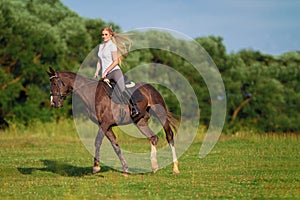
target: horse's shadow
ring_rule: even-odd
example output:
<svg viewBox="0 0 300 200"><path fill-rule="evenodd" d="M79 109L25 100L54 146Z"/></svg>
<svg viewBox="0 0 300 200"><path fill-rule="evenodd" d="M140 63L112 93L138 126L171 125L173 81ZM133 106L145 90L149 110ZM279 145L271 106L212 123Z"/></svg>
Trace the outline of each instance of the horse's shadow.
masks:
<svg viewBox="0 0 300 200"><path fill-rule="evenodd" d="M80 167L58 161L52 160L40 160L44 163L45 167L41 168L18 168L18 171L22 174L32 174L33 172L38 170L39 171L51 172L62 176L71 177L82 177L88 175L92 175L92 167ZM101 172L103 172L111 170L109 167L104 166L102 167L101 168Z"/></svg>

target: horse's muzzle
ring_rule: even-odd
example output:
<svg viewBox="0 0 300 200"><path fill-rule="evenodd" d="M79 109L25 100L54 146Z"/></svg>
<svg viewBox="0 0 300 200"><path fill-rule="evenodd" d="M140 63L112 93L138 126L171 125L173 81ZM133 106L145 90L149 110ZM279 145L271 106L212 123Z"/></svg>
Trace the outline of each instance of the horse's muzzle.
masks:
<svg viewBox="0 0 300 200"><path fill-rule="evenodd" d="M63 103L62 105L61 101L53 99L52 99L50 103L51 107L59 108L63 107Z"/></svg>

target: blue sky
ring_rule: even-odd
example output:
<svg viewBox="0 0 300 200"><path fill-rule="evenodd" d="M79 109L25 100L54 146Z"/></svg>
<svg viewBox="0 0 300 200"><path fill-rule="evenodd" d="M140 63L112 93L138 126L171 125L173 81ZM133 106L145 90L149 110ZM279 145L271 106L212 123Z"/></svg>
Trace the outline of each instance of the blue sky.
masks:
<svg viewBox="0 0 300 200"><path fill-rule="evenodd" d="M300 51L300 0L140 0L87 0L83 1L69 0L60 0L68 7L83 17L92 18L100 18L107 22L111 21L120 26L123 31L129 31L137 28L152 27L166 28L178 31L193 38L213 35L222 37L228 53L236 52L242 49L249 49L258 50L264 53L275 55L279 55L289 51Z"/></svg>

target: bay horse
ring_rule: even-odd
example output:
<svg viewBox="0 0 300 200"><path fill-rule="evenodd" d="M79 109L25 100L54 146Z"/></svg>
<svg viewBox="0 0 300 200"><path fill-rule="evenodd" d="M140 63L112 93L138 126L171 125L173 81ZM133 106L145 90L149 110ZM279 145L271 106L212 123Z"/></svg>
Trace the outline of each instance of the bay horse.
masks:
<svg viewBox="0 0 300 200"><path fill-rule="evenodd" d="M167 141L171 149L173 158L173 173L176 174L180 173L178 167L178 161L175 150L174 141L174 135L173 130L177 132L176 121L171 112L167 111L166 105L162 96L154 87L149 84L143 83L136 83L142 96L142 101L136 103L140 110L140 114L133 118L130 115L130 110L128 105L114 103L105 90L105 82L101 80L90 79L75 73L67 71L55 71L53 68L49 67L50 72L47 72L50 78L50 103L52 107L58 108L63 106L63 102L67 96L73 93L81 99L85 105L89 118L98 125L98 132L95 141L95 153L93 170L93 174L97 173L101 171L100 164L100 148L104 136L106 136L110 142L122 165L124 174L128 174L128 166L123 156L116 137L112 129L112 127L120 125L125 125L130 123L134 123L141 133L145 135L151 144L151 152L150 156L152 168L154 174L158 169L158 163L156 157L158 138L148 126L148 121L150 118L150 110L155 113L165 132ZM120 109L125 110L125 116L121 116L122 120L117 122L116 120L120 114Z"/></svg>

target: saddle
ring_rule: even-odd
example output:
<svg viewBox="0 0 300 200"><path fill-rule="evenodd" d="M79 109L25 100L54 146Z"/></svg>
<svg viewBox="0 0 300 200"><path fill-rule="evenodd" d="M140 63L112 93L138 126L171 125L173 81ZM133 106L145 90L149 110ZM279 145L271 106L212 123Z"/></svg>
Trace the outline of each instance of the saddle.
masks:
<svg viewBox="0 0 300 200"><path fill-rule="evenodd" d="M116 83L113 79L102 79L102 80L104 83L105 88L106 92L113 102L117 104L124 104L129 105L130 103L128 98L124 97L124 96L120 90ZM132 94L131 98L134 98L136 102L139 102L143 100L143 96L134 82L130 81L126 78L124 76L125 80L125 86L126 90L129 90L129 93Z"/></svg>

